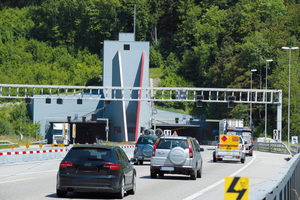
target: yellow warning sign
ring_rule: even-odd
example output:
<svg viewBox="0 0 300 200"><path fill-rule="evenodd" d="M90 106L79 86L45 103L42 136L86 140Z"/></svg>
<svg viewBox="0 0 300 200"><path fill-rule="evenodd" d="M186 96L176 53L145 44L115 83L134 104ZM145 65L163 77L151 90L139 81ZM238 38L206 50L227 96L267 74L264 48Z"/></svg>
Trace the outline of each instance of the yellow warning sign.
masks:
<svg viewBox="0 0 300 200"><path fill-rule="evenodd" d="M224 199L227 200L248 200L249 198L249 177L225 177L225 184Z"/></svg>

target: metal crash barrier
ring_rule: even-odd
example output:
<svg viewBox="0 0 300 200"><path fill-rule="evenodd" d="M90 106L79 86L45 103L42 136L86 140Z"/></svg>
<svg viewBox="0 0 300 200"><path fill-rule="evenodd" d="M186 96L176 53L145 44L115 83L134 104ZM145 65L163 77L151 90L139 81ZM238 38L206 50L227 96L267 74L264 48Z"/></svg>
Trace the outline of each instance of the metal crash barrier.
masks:
<svg viewBox="0 0 300 200"><path fill-rule="evenodd" d="M300 153L300 146L292 146L291 145L292 149L291 151L293 155Z"/></svg>
<svg viewBox="0 0 300 200"><path fill-rule="evenodd" d="M265 142L255 142L253 143L254 149L254 150L270 152L277 153L285 153L292 154L290 150L289 150L285 144L281 143Z"/></svg>
<svg viewBox="0 0 300 200"><path fill-rule="evenodd" d="M296 154L277 174L264 185L259 189L251 193L249 197L250 200L299 200L300 190L300 183L299 179L300 175L300 154Z"/></svg>

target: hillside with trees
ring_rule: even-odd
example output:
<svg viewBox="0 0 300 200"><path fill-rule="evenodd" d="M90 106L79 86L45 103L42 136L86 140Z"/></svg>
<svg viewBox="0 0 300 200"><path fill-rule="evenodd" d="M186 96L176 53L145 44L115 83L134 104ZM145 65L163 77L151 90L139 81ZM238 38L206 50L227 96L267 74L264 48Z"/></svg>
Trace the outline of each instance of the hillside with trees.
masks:
<svg viewBox="0 0 300 200"><path fill-rule="evenodd" d="M133 32L134 3L136 6L136 41L150 41L150 68L158 68L163 72L159 87L198 87L221 88L250 88L251 69L257 69L257 73L253 75L253 89L265 89L266 67L266 59L274 59L268 66L268 89L281 89L283 93L283 139L287 139L287 125L289 54L288 50L282 50L283 46L292 47L299 46L300 26L300 7L298 0L166 0L61 0L0 0L0 83L11 84L75 85L101 85L103 46L103 40L118 40L118 32ZM249 104L238 104L232 109L228 109L226 104L207 104L201 108L197 108L191 103L170 103L158 103L159 105L183 109L199 116L204 113L209 119L236 118L243 118L247 124L249 120ZM299 50L293 50L291 64L291 118L290 134L295 135L300 135L300 110L298 90L300 85L299 72ZM264 105L253 105L253 119L256 133L264 133ZM276 106L271 104L268 108L268 134L271 135L273 128L276 128ZM13 121L1 119L0 127ZM6 102L11 100L0 98L0 102Z"/></svg>

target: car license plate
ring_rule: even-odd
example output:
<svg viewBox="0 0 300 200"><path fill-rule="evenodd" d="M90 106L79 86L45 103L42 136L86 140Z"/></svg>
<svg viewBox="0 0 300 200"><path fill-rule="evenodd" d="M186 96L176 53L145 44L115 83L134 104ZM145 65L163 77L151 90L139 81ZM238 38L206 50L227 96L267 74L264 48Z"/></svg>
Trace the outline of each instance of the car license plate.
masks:
<svg viewBox="0 0 300 200"><path fill-rule="evenodd" d="M227 155L230 155L230 153L227 153Z"/></svg>
<svg viewBox="0 0 300 200"><path fill-rule="evenodd" d="M163 171L174 171L174 167L161 167L160 170Z"/></svg>
<svg viewBox="0 0 300 200"><path fill-rule="evenodd" d="M225 159L232 159L232 156L224 156Z"/></svg>
<svg viewBox="0 0 300 200"><path fill-rule="evenodd" d="M245 153L249 153L249 151L245 151Z"/></svg>

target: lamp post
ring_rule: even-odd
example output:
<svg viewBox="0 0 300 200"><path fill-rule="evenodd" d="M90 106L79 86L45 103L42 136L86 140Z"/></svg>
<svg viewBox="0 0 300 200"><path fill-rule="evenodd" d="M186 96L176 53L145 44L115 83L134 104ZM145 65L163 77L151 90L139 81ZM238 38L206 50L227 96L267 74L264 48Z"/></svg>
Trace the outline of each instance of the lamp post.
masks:
<svg viewBox="0 0 300 200"><path fill-rule="evenodd" d="M299 49L299 47L282 47L282 49L288 49L289 51L289 85L288 100L288 148L290 148L289 140L290 138L290 75L291 59L291 50L294 49Z"/></svg>
<svg viewBox="0 0 300 200"><path fill-rule="evenodd" d="M265 106L265 142L268 142L266 141L267 131L267 91L265 94L265 103L266 101ZM267 68L268 70L267 66L268 62L272 62L273 61L271 58L270 60L266 60L266 91L267 89Z"/></svg>
<svg viewBox="0 0 300 200"><path fill-rule="evenodd" d="M252 92L251 90L250 103L250 121L249 126L252 127ZM252 73L258 71L256 69L252 69L251 72L251 87L250 87L252 91Z"/></svg>

